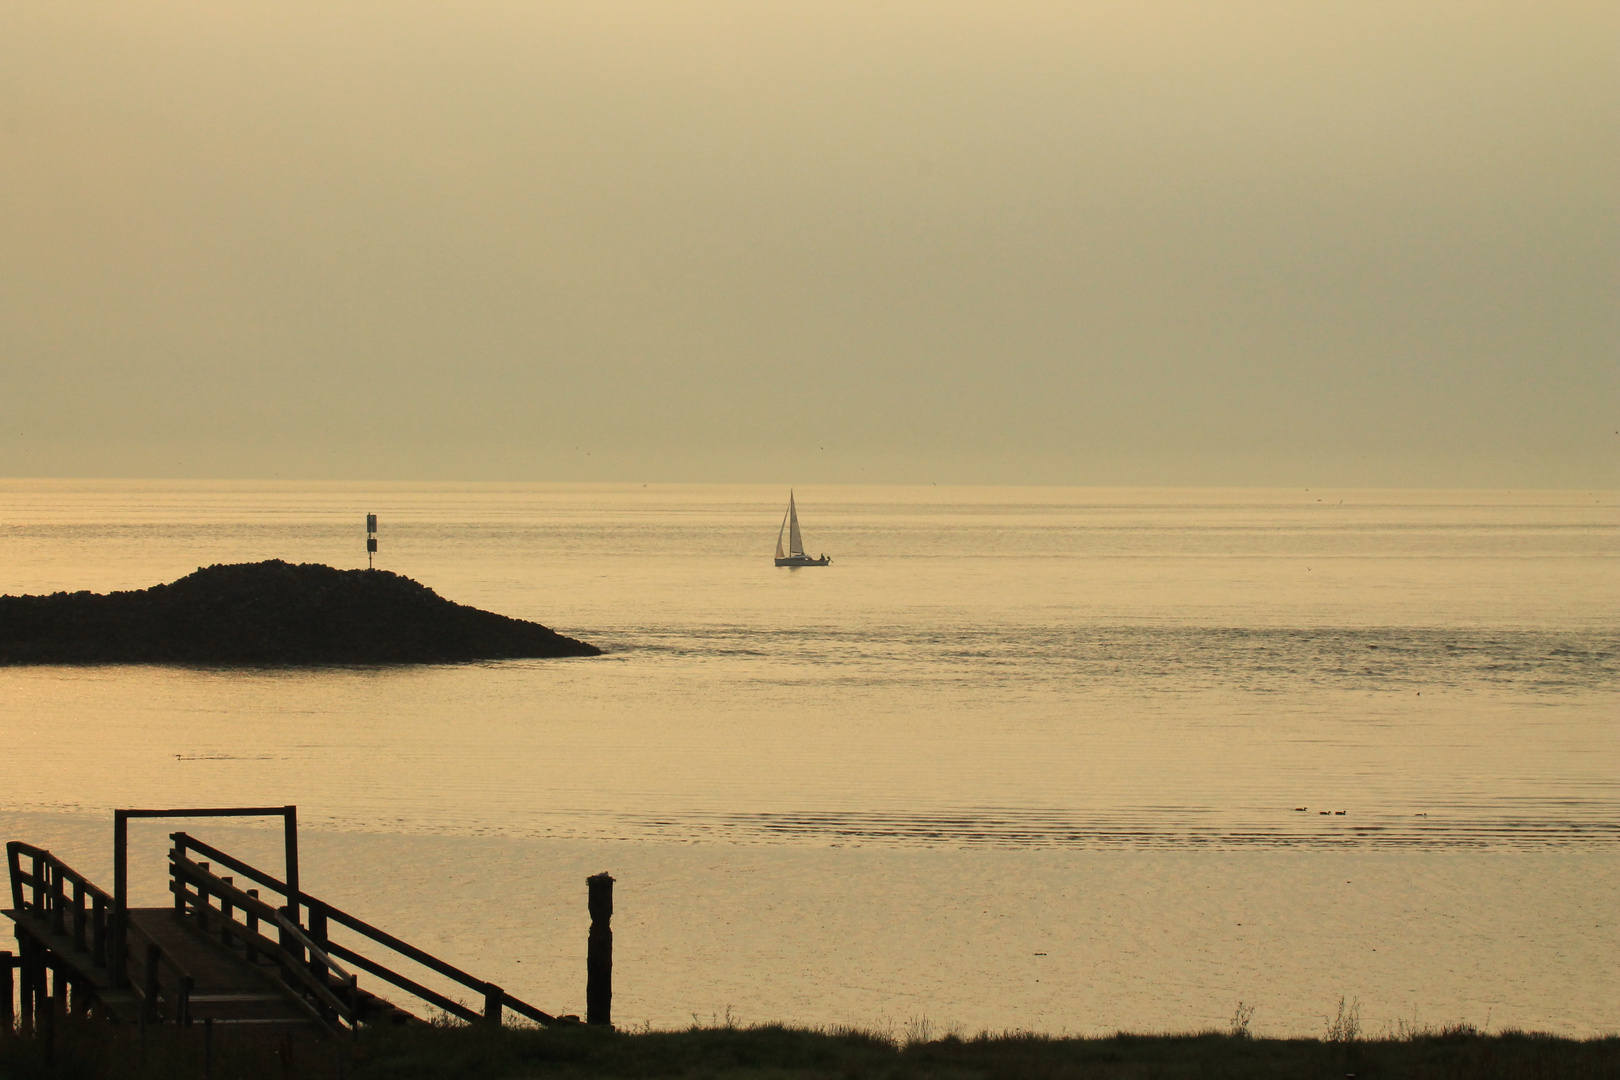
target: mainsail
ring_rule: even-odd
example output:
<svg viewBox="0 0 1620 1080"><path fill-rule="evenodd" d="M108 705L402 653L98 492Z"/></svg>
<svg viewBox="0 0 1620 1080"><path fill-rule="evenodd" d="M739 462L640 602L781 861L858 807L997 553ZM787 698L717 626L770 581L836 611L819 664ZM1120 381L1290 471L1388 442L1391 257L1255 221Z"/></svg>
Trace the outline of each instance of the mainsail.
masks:
<svg viewBox="0 0 1620 1080"><path fill-rule="evenodd" d="M789 509L790 537L789 556L804 556L803 544L793 496L790 490L790 505ZM780 549L780 534L779 536L779 551Z"/></svg>
<svg viewBox="0 0 1620 1080"><path fill-rule="evenodd" d="M788 512L785 512L783 522L780 528L776 547L775 558L780 559L784 558L785 554L783 548L783 533L787 527L788 517ZM795 522L795 531L796 529L796 520Z"/></svg>

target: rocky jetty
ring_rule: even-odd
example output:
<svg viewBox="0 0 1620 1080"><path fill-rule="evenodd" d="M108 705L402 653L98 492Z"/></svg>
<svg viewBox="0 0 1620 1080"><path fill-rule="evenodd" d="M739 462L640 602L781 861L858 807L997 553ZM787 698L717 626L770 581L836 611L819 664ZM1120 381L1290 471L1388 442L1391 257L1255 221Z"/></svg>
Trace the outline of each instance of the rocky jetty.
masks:
<svg viewBox="0 0 1620 1080"><path fill-rule="evenodd" d="M594 656L601 650L541 625L453 603L410 578L379 570L340 570L320 564L295 565L275 560L253 564L213 565L166 585L104 595L85 592L32 596L0 596L0 664L125 663L172 663L285 665L437 663L495 659Z"/></svg>

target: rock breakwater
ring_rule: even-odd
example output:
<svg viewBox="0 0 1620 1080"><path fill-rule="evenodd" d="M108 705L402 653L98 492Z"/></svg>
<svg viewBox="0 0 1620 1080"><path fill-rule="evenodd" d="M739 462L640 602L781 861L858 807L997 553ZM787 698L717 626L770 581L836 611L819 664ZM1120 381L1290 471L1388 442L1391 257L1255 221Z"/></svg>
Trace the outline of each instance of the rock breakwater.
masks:
<svg viewBox="0 0 1620 1080"><path fill-rule="evenodd" d="M601 650L541 625L450 602L411 578L380 570L341 570L318 564L271 562L209 566L174 582L142 590L97 594L82 592L32 596L0 596L0 664L121 663L175 663L283 665L434 663L500 659L594 656Z"/></svg>

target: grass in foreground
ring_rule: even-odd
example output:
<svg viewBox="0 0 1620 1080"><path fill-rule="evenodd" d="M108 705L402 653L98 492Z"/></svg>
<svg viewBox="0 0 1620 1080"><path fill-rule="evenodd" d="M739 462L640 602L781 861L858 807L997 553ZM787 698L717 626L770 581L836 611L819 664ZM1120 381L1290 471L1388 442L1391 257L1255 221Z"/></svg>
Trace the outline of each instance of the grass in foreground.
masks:
<svg viewBox="0 0 1620 1080"><path fill-rule="evenodd" d="M1285 1078L1295 1080L1358 1078L1569 1078L1579 1080L1620 1077L1620 1038L1577 1040L1522 1033L1485 1035L1463 1030L1378 1040L1273 1040L1218 1033L1067 1038L1012 1034L902 1042L867 1032L806 1030L778 1026L700 1027L678 1032L617 1033L580 1027L553 1030L438 1027L366 1032L358 1042L298 1042L217 1032L206 1062L202 1029L139 1031L65 1022L58 1030L50 1055L40 1040L0 1035L0 1080L325 1080L464 1080L468 1078L661 1078L735 1080L1070 1080L1158 1078Z"/></svg>

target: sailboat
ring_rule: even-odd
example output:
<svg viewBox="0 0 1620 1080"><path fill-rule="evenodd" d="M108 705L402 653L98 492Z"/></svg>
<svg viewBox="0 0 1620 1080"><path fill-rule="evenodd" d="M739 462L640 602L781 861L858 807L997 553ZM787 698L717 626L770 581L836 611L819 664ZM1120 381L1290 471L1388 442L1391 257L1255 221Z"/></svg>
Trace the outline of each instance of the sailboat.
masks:
<svg viewBox="0 0 1620 1080"><path fill-rule="evenodd" d="M830 558L824 554L817 558L811 558L805 554L793 495L790 490L790 502L779 532L775 555L775 563L776 567L825 566L830 564ZM788 538L788 548L784 553L783 542L784 532Z"/></svg>

